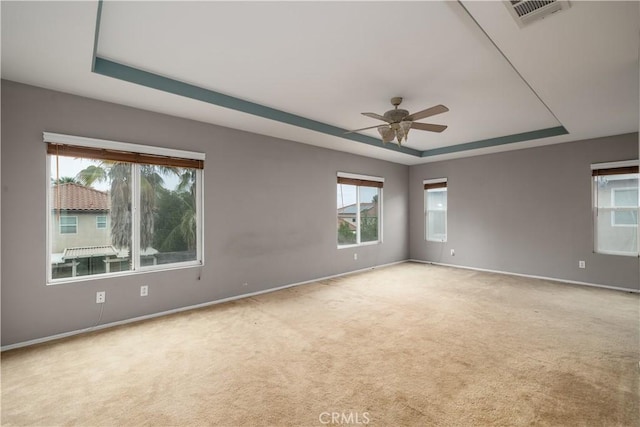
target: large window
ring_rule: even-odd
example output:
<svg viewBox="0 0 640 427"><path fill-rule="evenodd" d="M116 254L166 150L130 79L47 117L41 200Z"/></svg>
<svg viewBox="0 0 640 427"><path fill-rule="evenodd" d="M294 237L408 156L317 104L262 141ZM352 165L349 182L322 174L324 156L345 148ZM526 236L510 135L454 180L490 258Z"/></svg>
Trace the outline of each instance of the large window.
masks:
<svg viewBox="0 0 640 427"><path fill-rule="evenodd" d="M447 182L446 178L439 178L441 179L423 180L424 188L425 218L425 237L427 241L447 242Z"/></svg>
<svg viewBox="0 0 640 427"><path fill-rule="evenodd" d="M639 202L638 181L639 177L637 161L592 164L594 212L594 223L595 251L599 253L634 256L638 256L638 224Z"/></svg>
<svg viewBox="0 0 640 427"><path fill-rule="evenodd" d="M203 154L45 133L45 141L48 145L50 179L49 194L49 281L71 280L76 277L197 265L202 264L202 214L201 210Z"/></svg>
<svg viewBox="0 0 640 427"><path fill-rule="evenodd" d="M381 213L383 178L374 177L344 173L338 173L337 182L337 238L339 247L381 242Z"/></svg>

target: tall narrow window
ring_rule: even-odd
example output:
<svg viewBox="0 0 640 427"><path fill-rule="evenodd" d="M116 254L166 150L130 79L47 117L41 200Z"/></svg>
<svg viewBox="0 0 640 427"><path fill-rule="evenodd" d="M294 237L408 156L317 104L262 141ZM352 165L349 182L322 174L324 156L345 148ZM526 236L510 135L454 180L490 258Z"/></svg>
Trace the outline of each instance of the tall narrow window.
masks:
<svg viewBox="0 0 640 427"><path fill-rule="evenodd" d="M337 184L337 234L338 246L349 246L381 242L381 213L383 178L374 177L344 173L338 173Z"/></svg>
<svg viewBox="0 0 640 427"><path fill-rule="evenodd" d="M49 239L49 277L51 281L102 274L202 264L201 186L203 159L176 157L182 155L200 155L195 153L45 133L45 140L48 144L50 178L49 197L50 214Z"/></svg>
<svg viewBox="0 0 640 427"><path fill-rule="evenodd" d="M425 237L427 241L447 242L447 181L445 177L440 179L427 180L423 181L424 187L425 219Z"/></svg>
<svg viewBox="0 0 640 427"><path fill-rule="evenodd" d="M617 162L592 165L593 189L594 242L595 252L616 255L638 256L638 230L639 196L638 183L639 177L637 160L626 162Z"/></svg>

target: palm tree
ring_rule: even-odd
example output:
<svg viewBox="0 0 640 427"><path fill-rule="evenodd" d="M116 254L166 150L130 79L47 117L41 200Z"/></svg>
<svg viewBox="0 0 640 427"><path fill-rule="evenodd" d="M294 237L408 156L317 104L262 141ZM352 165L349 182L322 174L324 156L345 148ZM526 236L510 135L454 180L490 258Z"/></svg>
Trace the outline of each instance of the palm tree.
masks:
<svg viewBox="0 0 640 427"><path fill-rule="evenodd" d="M178 228L181 235L186 243L189 250L195 250L197 242L197 226L196 203L196 169L181 169L180 182L176 189L184 203L184 209L180 224Z"/></svg>
<svg viewBox="0 0 640 427"><path fill-rule="evenodd" d="M76 177L75 177L63 176L65 177L60 177L56 179L51 179L53 185L64 184L69 183L76 184L80 184L80 183Z"/></svg>
<svg viewBox="0 0 640 427"><path fill-rule="evenodd" d="M195 251L197 243L197 233L196 216L195 199L190 192L182 191L184 192L171 192L167 195L179 206L179 210L182 214L178 222L173 227L169 233L165 235L159 243L159 247L163 248L167 251L181 250L185 249L180 242L184 242L187 251Z"/></svg>
<svg viewBox="0 0 640 427"><path fill-rule="evenodd" d="M112 244L119 248L131 248L131 223L132 219L131 210L131 164L122 162L109 161L105 160L96 165L92 165L80 171L76 177L79 182L89 187L95 182L111 182L110 194L111 200L111 207L110 211ZM177 168L152 165L141 165L140 181L140 248L149 248L153 240L154 226L154 213L157 191L164 183L162 175L175 174L180 175Z"/></svg>

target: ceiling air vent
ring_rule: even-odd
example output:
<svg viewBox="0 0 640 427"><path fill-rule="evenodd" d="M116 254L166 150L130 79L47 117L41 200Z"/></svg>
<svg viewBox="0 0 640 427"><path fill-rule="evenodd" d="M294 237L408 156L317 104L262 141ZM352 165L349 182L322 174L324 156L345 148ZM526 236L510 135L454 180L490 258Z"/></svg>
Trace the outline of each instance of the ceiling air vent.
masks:
<svg viewBox="0 0 640 427"><path fill-rule="evenodd" d="M558 11L566 9L570 7L569 1L565 0L512 0L504 2L507 7L519 26L522 27L527 25L533 22L544 18Z"/></svg>

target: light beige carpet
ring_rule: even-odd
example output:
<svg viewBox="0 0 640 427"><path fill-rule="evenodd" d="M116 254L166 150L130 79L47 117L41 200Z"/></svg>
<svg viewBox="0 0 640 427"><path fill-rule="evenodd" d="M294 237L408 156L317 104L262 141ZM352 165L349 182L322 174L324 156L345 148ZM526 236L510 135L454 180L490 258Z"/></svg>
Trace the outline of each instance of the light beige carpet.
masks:
<svg viewBox="0 0 640 427"><path fill-rule="evenodd" d="M639 426L639 295L621 292L421 264L407 263L389 267L58 341L2 353L2 425L119 425L322 426L355 423L383 426L557 425L578 426Z"/></svg>

